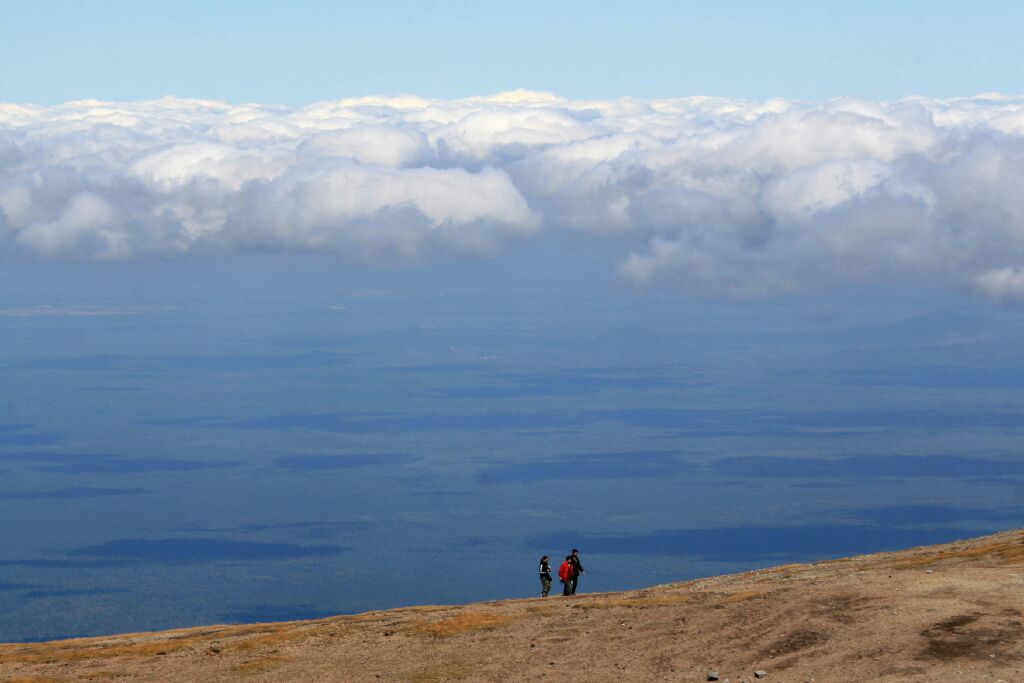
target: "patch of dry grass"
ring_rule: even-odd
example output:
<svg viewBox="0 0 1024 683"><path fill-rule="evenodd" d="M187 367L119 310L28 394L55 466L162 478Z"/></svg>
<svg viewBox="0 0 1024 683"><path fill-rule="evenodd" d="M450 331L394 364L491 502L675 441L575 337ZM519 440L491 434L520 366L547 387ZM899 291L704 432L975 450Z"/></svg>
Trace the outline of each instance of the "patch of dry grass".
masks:
<svg viewBox="0 0 1024 683"><path fill-rule="evenodd" d="M757 570L746 575L739 575L746 578L758 583L771 582L776 581L783 577L793 577L811 571L813 567L814 569L826 563L820 563L813 565L803 565L795 564L783 565Z"/></svg>
<svg viewBox="0 0 1024 683"><path fill-rule="evenodd" d="M620 607L635 608L669 606L682 604L692 600L694 595L686 593L679 593L675 594L655 595L616 595L605 597L589 598L572 606L585 609L590 608L609 608Z"/></svg>
<svg viewBox="0 0 1024 683"><path fill-rule="evenodd" d="M281 624L249 625L194 629L182 629L161 633L143 633L113 638L90 638L42 643L0 646L0 664L17 663L60 663L123 657L148 657L161 656L206 645L213 638L247 638L240 641L226 643L221 647L247 649L302 637L303 622L290 622Z"/></svg>
<svg viewBox="0 0 1024 683"><path fill-rule="evenodd" d="M761 597L765 593L761 591L739 591L725 596L721 601L722 604L734 604Z"/></svg>
<svg viewBox="0 0 1024 683"><path fill-rule="evenodd" d="M83 680L88 680L107 681L114 680L122 675L109 670L101 670L99 671L83 673L78 676Z"/></svg>
<svg viewBox="0 0 1024 683"><path fill-rule="evenodd" d="M425 605L421 606L415 606L404 608L395 611L405 611L417 613L433 613L451 610L451 606L437 605Z"/></svg>
<svg viewBox="0 0 1024 683"><path fill-rule="evenodd" d="M267 671L278 667L282 664L293 660L292 658L279 655L272 655L244 662L232 667L232 671L245 674L253 674Z"/></svg>
<svg viewBox="0 0 1024 683"><path fill-rule="evenodd" d="M538 605L531 605L525 608L526 613L536 615L552 615L560 612L561 610L559 606Z"/></svg>
<svg viewBox="0 0 1024 683"><path fill-rule="evenodd" d="M474 631L490 630L514 621L514 617L483 612L475 612L467 611L459 613L452 617L428 624L416 624L412 626L413 630L437 637L448 637Z"/></svg>
<svg viewBox="0 0 1024 683"><path fill-rule="evenodd" d="M988 543L980 543L958 548L941 548L932 553L916 555L894 559L888 565L895 569L916 569L947 561L977 561L987 559L993 560L1000 564L1017 564L1024 563L1024 537L1018 536L1014 538Z"/></svg>
<svg viewBox="0 0 1024 683"><path fill-rule="evenodd" d="M71 662L92 659L128 656L141 657L159 656L194 647L205 641L206 637L202 635L196 636L146 640L141 642L129 640L125 642L118 641L102 643L75 644L65 645L41 644L37 646L27 646L0 652L0 664L15 663L50 663Z"/></svg>
<svg viewBox="0 0 1024 683"><path fill-rule="evenodd" d="M414 674L411 679L414 683L442 683L446 681L462 680L468 677L472 674L472 669L465 664L455 663L449 663L418 672Z"/></svg>
<svg viewBox="0 0 1024 683"><path fill-rule="evenodd" d="M305 638L315 632L316 630L301 626L294 626L290 628L275 629L271 632L226 643L221 646L224 651L244 651L279 645Z"/></svg>

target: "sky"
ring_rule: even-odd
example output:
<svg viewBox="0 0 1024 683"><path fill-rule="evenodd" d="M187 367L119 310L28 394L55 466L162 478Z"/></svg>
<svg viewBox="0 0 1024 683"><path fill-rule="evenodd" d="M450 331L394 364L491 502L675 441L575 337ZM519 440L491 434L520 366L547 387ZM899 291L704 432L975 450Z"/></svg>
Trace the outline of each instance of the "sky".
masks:
<svg viewBox="0 0 1024 683"><path fill-rule="evenodd" d="M293 105L351 96L408 93L431 98L457 98L521 88L554 92L569 98L716 96L761 99L776 97L817 100L838 96L890 99L910 95L946 97L992 92L1022 94L1024 55L1018 28L1024 21L1024 6L1011 0L979 3L931 1L685 2L639 0L635 2L581 2L405 1L382 3L316 1L184 2L164 3L6 0L0 10L0 100L49 104L84 98L131 100L173 96Z"/></svg>
<svg viewBox="0 0 1024 683"><path fill-rule="evenodd" d="M428 263L443 256L495 259L524 242L574 246L597 236L616 257L607 274L638 291L662 286L697 297L750 298L865 284L933 284L1009 302L1024 299L1024 203L1014 181L1024 168L1023 47L1016 30L1024 18L1021 3L577 2L228 3L11 2L0 8L0 257L109 263L268 251L331 253L347 264L398 266Z"/></svg>
<svg viewBox="0 0 1024 683"><path fill-rule="evenodd" d="M431 604L534 594L536 558L575 547L586 550L589 590L612 590L792 561L949 540L1020 523L1024 296L1024 46L1020 2L56 2L0 1L0 387L0 520L0 595L0 640L145 630L178 625L291 618L415 603ZM495 569L489 582L467 582L463 573L484 555ZM566 520L556 500L576 506Z"/></svg>

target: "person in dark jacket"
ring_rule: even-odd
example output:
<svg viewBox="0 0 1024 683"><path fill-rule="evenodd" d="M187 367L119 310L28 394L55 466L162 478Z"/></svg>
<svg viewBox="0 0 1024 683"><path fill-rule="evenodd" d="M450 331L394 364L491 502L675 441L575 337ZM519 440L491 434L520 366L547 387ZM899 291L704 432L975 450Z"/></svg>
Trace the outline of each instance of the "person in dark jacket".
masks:
<svg viewBox="0 0 1024 683"><path fill-rule="evenodd" d="M575 595L579 577L581 574L585 573L579 557L579 553L578 549L573 549L571 555L567 558L571 565L570 595Z"/></svg>
<svg viewBox="0 0 1024 683"><path fill-rule="evenodd" d="M539 574L542 588L541 597L548 597L552 581L551 572L547 554L540 559L539 566Z"/></svg>

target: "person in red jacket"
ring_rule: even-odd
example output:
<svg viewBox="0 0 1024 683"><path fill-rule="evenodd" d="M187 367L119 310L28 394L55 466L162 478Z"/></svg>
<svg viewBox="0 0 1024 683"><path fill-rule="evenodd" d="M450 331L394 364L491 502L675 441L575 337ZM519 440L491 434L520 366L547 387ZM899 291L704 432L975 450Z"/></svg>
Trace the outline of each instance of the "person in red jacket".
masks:
<svg viewBox="0 0 1024 683"><path fill-rule="evenodd" d="M558 572L559 578L563 585L563 596L567 596L571 595L571 586L574 568L571 555L568 555L560 566Z"/></svg>

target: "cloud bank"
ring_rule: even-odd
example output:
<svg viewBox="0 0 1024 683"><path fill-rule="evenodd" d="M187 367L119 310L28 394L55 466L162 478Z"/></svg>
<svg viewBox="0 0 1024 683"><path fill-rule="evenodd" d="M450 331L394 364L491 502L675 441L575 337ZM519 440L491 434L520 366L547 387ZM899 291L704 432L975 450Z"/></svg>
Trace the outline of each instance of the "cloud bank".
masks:
<svg viewBox="0 0 1024 683"><path fill-rule="evenodd" d="M0 104L0 254L103 261L249 250L324 250L358 261L391 263L423 260L440 251L490 256L509 241L528 239L542 231L583 233L611 240L622 252L618 273L638 288L664 283L698 295L746 297L874 281L946 283L1002 299L1024 299L1024 99L994 95L944 100L909 98L884 103L846 98L813 103L781 100L756 102L704 97L658 100L576 101L544 93L516 92L457 100L370 97L323 102L297 108L170 98L136 102L75 101L52 107Z"/></svg>

